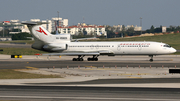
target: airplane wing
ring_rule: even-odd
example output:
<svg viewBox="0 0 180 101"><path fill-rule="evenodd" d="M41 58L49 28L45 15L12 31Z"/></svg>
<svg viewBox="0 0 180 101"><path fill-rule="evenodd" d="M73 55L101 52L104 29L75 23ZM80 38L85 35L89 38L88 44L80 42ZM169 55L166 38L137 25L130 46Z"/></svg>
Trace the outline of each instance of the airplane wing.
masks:
<svg viewBox="0 0 180 101"><path fill-rule="evenodd" d="M55 53L41 54L43 55L56 56L74 56L83 55L87 56L100 55L113 55L114 53L108 50L103 50L99 51L95 51L91 52L93 51L89 51L75 52L61 53Z"/></svg>

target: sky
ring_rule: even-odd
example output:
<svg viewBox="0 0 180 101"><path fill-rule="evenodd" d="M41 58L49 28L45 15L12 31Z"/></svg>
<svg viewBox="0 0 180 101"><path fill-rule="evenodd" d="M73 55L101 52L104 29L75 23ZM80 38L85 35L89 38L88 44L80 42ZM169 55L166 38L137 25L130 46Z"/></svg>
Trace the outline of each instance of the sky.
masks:
<svg viewBox="0 0 180 101"><path fill-rule="evenodd" d="M168 27L171 25L174 26L179 26L180 24L180 0L0 0L0 21L6 21L13 20L17 19L21 21L30 21L30 19L39 19L43 20L50 19L53 17L58 17L58 15L57 11L59 11L59 17L70 20L69 21L69 25L76 25L83 22L83 17L84 19L86 24L105 25L109 25L111 26L120 24L121 25L136 25L140 26L140 17L142 17L142 26L143 30L149 29L152 25L155 27L165 26Z"/></svg>

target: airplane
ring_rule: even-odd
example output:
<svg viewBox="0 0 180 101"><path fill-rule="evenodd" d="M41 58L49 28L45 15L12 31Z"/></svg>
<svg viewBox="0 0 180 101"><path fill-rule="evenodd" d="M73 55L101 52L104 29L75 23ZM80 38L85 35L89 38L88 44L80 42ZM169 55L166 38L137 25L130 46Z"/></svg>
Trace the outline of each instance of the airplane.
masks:
<svg viewBox="0 0 180 101"><path fill-rule="evenodd" d="M78 56L78 58L73 58L72 61L84 61L83 57L86 56L93 56L88 58L87 57L87 61L98 61L98 56L103 55L113 56L118 55L147 55L150 57L151 57L149 61L153 62L153 56L160 55L170 54L176 52L176 49L175 49L169 45L161 42L141 41L129 41L109 42L76 42L78 41L72 42L71 39L71 35L69 34L62 34L54 35L49 33L49 32L41 25L45 23L39 22L22 22L22 24L26 24L35 40L35 43L31 45L33 49L42 50L42 51L51 52L47 54L43 54L43 55L56 56L60 56L64 55L69 56Z"/></svg>

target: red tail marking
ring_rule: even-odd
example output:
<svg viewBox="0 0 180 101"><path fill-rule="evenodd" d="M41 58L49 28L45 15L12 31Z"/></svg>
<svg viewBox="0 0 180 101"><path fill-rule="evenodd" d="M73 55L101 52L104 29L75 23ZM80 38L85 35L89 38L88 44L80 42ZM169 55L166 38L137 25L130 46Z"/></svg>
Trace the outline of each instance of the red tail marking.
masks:
<svg viewBox="0 0 180 101"><path fill-rule="evenodd" d="M46 36L48 34L40 27L39 26L39 30L35 30L41 33L43 32Z"/></svg>

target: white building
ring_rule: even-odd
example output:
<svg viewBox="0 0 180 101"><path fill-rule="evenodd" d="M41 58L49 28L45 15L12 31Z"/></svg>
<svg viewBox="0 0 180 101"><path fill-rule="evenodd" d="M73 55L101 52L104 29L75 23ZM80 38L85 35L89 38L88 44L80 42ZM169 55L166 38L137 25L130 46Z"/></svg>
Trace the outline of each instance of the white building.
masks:
<svg viewBox="0 0 180 101"><path fill-rule="evenodd" d="M142 29L143 28L139 26L138 28L137 24L134 28L134 31L141 31Z"/></svg>
<svg viewBox="0 0 180 101"><path fill-rule="evenodd" d="M105 35L106 37L107 34L105 30L105 27L104 26L90 25L82 24L80 25L79 23L78 25L72 26L59 26L59 29L58 29L61 34L69 34L70 33L72 35L77 35L82 32L82 34L84 29L87 33L87 35L99 35L97 36Z"/></svg>
<svg viewBox="0 0 180 101"><path fill-rule="evenodd" d="M134 27L134 31L141 31L142 29L142 27L135 25L136 26L132 25L129 25L125 26L126 31L127 30L132 27L133 29ZM122 25L113 25L113 27L114 27L116 31L122 31Z"/></svg>
<svg viewBox="0 0 180 101"><path fill-rule="evenodd" d="M9 37L6 38L5 36L4 38L0 38L0 41L12 41L12 38L7 38Z"/></svg>
<svg viewBox="0 0 180 101"><path fill-rule="evenodd" d="M42 20L38 19L30 19L30 21L35 22L40 22Z"/></svg>
<svg viewBox="0 0 180 101"><path fill-rule="evenodd" d="M165 33L167 28L165 27L167 26L162 26L162 32Z"/></svg>
<svg viewBox="0 0 180 101"><path fill-rule="evenodd" d="M68 26L68 19L57 18L53 18L50 20L42 20L42 21L39 19L30 19L31 22L45 22L48 24L43 24L43 28L44 27L51 33L55 31L56 29L57 21L59 21L59 26ZM19 20L11 20L9 21L4 21L2 22L4 26L5 25L12 25L11 28L17 29L21 29L22 32L25 32L30 33L30 32L27 26L26 25L22 25ZM9 34L15 34L18 32L12 32ZM2 28L4 27L0 27L0 30L4 29ZM9 23L12 22L13 22L13 24ZM10 28L9 26L8 28Z"/></svg>
<svg viewBox="0 0 180 101"><path fill-rule="evenodd" d="M30 21L35 22L44 22L48 24L43 24L43 28L44 26L50 33L55 31L56 29L56 24L58 20L58 18L52 18L52 20L42 20L42 21L39 19L30 19ZM13 22L13 25L18 25L13 27L15 28L13 29L21 29L23 33L24 32L30 33L30 32L27 26L25 25L22 26L19 22L21 21L17 20L12 20L10 21L5 21L2 23L10 24L8 23ZM68 26L68 19L65 19L59 18L59 26Z"/></svg>
<svg viewBox="0 0 180 101"><path fill-rule="evenodd" d="M52 30L53 28L52 24L53 26L52 21L52 20L43 20L41 21L48 24L43 24L43 27L47 29L50 33L54 31Z"/></svg>
<svg viewBox="0 0 180 101"><path fill-rule="evenodd" d="M68 19L63 19L63 26L68 26Z"/></svg>
<svg viewBox="0 0 180 101"><path fill-rule="evenodd" d="M57 24L58 26L57 22L59 21L59 26L68 26L68 19L56 18L52 18L52 20L42 20L42 22L47 22L47 24L43 24L43 28L44 26L50 33L55 31L56 29Z"/></svg>

